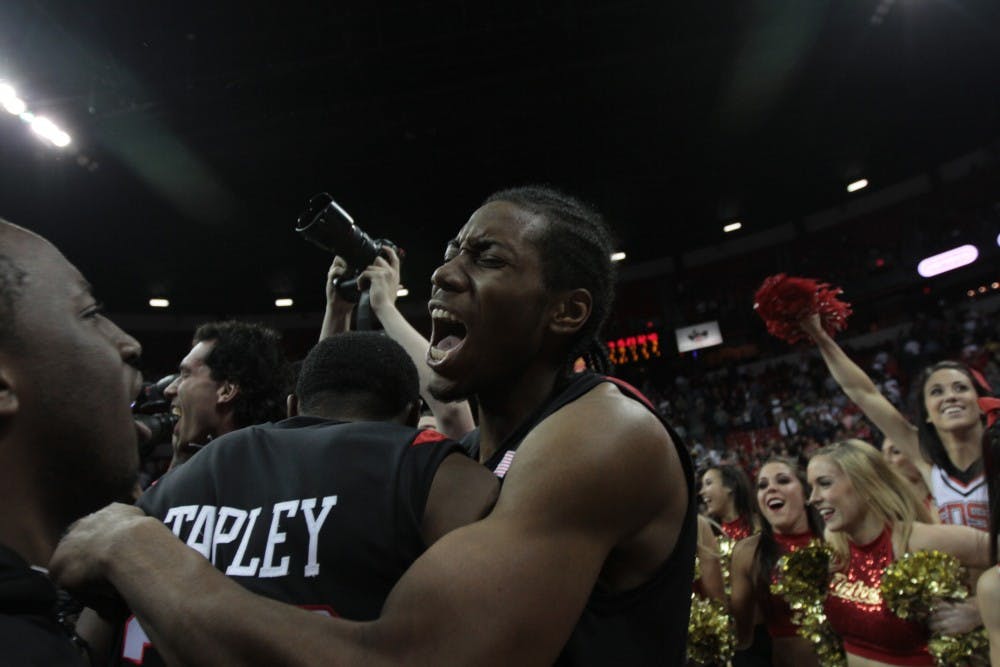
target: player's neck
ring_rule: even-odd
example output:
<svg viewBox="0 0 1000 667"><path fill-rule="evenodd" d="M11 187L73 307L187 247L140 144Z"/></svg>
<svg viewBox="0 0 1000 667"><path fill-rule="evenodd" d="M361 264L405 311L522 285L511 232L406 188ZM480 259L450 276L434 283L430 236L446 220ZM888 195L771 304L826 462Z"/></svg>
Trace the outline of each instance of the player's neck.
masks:
<svg viewBox="0 0 1000 667"><path fill-rule="evenodd" d="M6 505L7 509L0 518L0 544L15 552L31 565L46 567L58 541L58 531L47 529L48 522L39 508L24 507L14 510L11 505Z"/></svg>
<svg viewBox="0 0 1000 667"><path fill-rule="evenodd" d="M477 396L479 403L480 459L485 462L495 453L506 439L551 396L558 376L558 368L528 368L513 382L494 385L487 392L480 392Z"/></svg>

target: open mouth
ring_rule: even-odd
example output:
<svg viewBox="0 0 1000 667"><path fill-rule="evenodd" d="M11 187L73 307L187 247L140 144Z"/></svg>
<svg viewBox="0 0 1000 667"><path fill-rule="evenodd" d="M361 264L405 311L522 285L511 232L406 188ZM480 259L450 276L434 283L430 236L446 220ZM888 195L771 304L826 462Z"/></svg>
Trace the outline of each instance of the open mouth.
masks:
<svg viewBox="0 0 1000 667"><path fill-rule="evenodd" d="M822 518L825 522L829 520L832 516L834 514L834 510L831 508L822 508L818 510L818 511Z"/></svg>
<svg viewBox="0 0 1000 667"><path fill-rule="evenodd" d="M772 498L765 503L767 507L772 510L779 510L785 506L785 501L781 499L777 498Z"/></svg>
<svg viewBox="0 0 1000 667"><path fill-rule="evenodd" d="M950 406L942 410L942 414L946 416L952 416L960 414L965 410L960 406Z"/></svg>
<svg viewBox="0 0 1000 667"><path fill-rule="evenodd" d="M435 364L442 362L451 354L461 347L467 334L467 327L456 315L442 308L436 307L431 310L432 324L432 332L428 357L429 361Z"/></svg>

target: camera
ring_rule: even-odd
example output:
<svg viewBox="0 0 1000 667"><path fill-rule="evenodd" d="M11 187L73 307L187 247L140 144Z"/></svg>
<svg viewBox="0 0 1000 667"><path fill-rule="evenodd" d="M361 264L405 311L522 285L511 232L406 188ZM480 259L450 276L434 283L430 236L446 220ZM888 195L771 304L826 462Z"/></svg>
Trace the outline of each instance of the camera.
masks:
<svg viewBox="0 0 1000 667"><path fill-rule="evenodd" d="M326 193L320 193L311 198L305 210L298 218L296 230L302 237L326 251L344 258L347 264L347 271L335 280L335 288L339 296L353 303L359 302L360 292L357 283L360 273L374 262L385 247L391 247L402 257L404 253L392 242L385 239L373 239L355 224L352 217Z"/></svg>
<svg viewBox="0 0 1000 667"><path fill-rule="evenodd" d="M143 457L147 455L158 445L171 442L174 428L178 420L178 416L171 412L171 405L164 395L165 389L176 379L177 375L173 374L166 376L155 382L149 382L143 383L141 391L132 405L133 418L150 429L152 435L147 441L140 443L140 453Z"/></svg>

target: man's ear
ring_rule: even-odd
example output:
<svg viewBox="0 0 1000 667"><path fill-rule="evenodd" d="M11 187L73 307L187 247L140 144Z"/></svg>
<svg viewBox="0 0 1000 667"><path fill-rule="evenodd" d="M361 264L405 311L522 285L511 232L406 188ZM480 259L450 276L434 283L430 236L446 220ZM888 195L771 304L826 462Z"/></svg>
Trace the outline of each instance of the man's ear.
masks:
<svg viewBox="0 0 1000 667"><path fill-rule="evenodd" d="M217 390L217 403L223 405L232 402L239 393L239 387L236 383L229 381L223 381Z"/></svg>
<svg viewBox="0 0 1000 667"><path fill-rule="evenodd" d="M0 359L0 418L12 417L18 410L19 406L18 397L14 385L13 374L9 368Z"/></svg>
<svg viewBox="0 0 1000 667"><path fill-rule="evenodd" d="M589 318L592 310L593 301L592 296L588 290L579 288L561 293L555 303L555 309L551 318L549 328L556 333L566 335L572 335L582 328Z"/></svg>
<svg viewBox="0 0 1000 667"><path fill-rule="evenodd" d="M299 415L299 403L296 394L292 393L287 396L286 403L286 412L288 419Z"/></svg>

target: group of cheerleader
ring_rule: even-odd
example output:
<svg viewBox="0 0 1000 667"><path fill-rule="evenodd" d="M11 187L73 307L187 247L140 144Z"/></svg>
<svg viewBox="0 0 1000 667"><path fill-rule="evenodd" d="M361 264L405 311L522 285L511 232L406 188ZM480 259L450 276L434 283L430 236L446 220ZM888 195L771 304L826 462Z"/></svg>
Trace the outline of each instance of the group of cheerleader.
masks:
<svg viewBox="0 0 1000 667"><path fill-rule="evenodd" d="M801 667L824 664L811 641L799 635L786 600L772 593L781 557L821 539L831 554L824 610L829 627L840 637L849 667L936 664L927 646L931 632L956 635L985 626L990 638L991 663L1000 666L1000 571L997 566L997 534L1000 521L1000 424L988 428L1000 406L981 377L962 364L946 361L928 367L919 377L919 424L913 425L878 390L869 377L844 352L813 316L801 322L802 329L816 344L834 380L886 437L882 452L861 440L847 440L823 447L811 457L805 470L794 460L773 457L760 467L751 485L756 489L755 504L745 472L733 466L715 466L702 475L700 495L721 543L734 542L727 566L728 548L717 549L730 576L725 596L737 648L734 666L761 664L761 643L771 644L764 663ZM932 550L950 555L966 568L969 588L979 594L958 602L939 601L926 621L903 620L889 609L881 594L883 572L906 554ZM724 587L705 579L716 576L714 568L701 565L697 592L711 596ZM701 543L700 561L712 561L712 535Z"/></svg>

